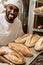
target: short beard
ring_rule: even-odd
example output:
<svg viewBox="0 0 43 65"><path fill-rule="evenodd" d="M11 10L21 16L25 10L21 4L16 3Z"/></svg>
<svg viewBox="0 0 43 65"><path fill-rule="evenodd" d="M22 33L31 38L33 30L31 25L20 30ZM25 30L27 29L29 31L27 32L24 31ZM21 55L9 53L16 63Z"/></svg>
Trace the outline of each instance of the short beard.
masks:
<svg viewBox="0 0 43 65"><path fill-rule="evenodd" d="M16 14L13 19L10 19L8 18L9 14L8 15L6 11L6 18L9 23L13 23L15 18L18 16Z"/></svg>
<svg viewBox="0 0 43 65"><path fill-rule="evenodd" d="M6 14L6 18L9 23L13 23L14 19L13 17L13 19L9 19L7 13Z"/></svg>

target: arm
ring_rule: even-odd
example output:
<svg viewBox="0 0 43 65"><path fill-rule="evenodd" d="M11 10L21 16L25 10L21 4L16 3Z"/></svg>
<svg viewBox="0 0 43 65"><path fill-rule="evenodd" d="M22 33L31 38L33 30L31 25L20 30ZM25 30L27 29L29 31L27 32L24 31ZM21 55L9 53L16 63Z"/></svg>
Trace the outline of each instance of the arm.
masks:
<svg viewBox="0 0 43 65"><path fill-rule="evenodd" d="M19 24L18 23L19 27L18 36L20 36L24 34L22 27L22 24L20 20L18 20Z"/></svg>

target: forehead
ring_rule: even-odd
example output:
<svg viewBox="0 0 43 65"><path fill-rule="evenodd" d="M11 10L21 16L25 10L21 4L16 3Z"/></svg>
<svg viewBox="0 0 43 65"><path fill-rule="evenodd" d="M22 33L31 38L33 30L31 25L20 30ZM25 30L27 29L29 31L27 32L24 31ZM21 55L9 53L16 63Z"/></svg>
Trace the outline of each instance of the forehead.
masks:
<svg viewBox="0 0 43 65"><path fill-rule="evenodd" d="M18 8L16 6L12 4L8 4L7 7L8 8L12 7L13 8Z"/></svg>

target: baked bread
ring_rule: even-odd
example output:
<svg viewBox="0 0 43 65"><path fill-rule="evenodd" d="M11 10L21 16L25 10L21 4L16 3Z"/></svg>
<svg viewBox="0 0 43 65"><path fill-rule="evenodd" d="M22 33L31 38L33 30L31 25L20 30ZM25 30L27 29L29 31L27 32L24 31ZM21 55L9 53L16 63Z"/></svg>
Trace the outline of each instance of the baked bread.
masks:
<svg viewBox="0 0 43 65"><path fill-rule="evenodd" d="M8 46L2 46L4 47L0 47L0 55L2 55L13 52Z"/></svg>
<svg viewBox="0 0 43 65"><path fill-rule="evenodd" d="M39 7L37 8L35 8L34 11L36 13L40 13L41 12L41 8Z"/></svg>
<svg viewBox="0 0 43 65"><path fill-rule="evenodd" d="M17 51L21 52L24 56L33 56L33 55L29 48L27 48L24 44L14 43L13 42L9 44L9 48L10 48Z"/></svg>
<svg viewBox="0 0 43 65"><path fill-rule="evenodd" d="M34 12L37 13L42 13L43 11L43 6L39 7L38 7L34 9Z"/></svg>
<svg viewBox="0 0 43 65"><path fill-rule="evenodd" d="M11 64L12 63L7 60L2 56L0 56L0 62L5 63Z"/></svg>
<svg viewBox="0 0 43 65"><path fill-rule="evenodd" d="M38 28L39 29L43 29L43 25L39 25Z"/></svg>
<svg viewBox="0 0 43 65"><path fill-rule="evenodd" d="M21 36L16 39L15 42L20 43L25 43L26 40L30 34L25 34Z"/></svg>
<svg viewBox="0 0 43 65"><path fill-rule="evenodd" d="M33 47L39 39L41 37L39 35L35 34L31 36L26 40L25 46L26 45L28 47Z"/></svg>
<svg viewBox="0 0 43 65"><path fill-rule="evenodd" d="M25 62L24 56L19 52L13 51L15 52L4 55L5 58L11 62L15 64L24 64Z"/></svg>
<svg viewBox="0 0 43 65"><path fill-rule="evenodd" d="M38 51L43 50L43 37L41 37L37 42L35 45L34 49L35 47L35 51L36 49Z"/></svg>

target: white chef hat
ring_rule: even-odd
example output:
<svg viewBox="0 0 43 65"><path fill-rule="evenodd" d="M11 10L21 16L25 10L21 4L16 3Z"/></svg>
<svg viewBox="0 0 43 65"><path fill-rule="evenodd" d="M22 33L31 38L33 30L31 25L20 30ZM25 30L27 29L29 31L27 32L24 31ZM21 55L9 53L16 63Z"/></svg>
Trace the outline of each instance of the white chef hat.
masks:
<svg viewBox="0 0 43 65"><path fill-rule="evenodd" d="M6 4L12 4L18 7L19 8L20 8L22 3L21 4L20 0L8 0Z"/></svg>
<svg viewBox="0 0 43 65"><path fill-rule="evenodd" d="M12 4L19 8L19 17L20 19L20 15L23 14L23 4L22 0L8 0L3 4L5 5Z"/></svg>

